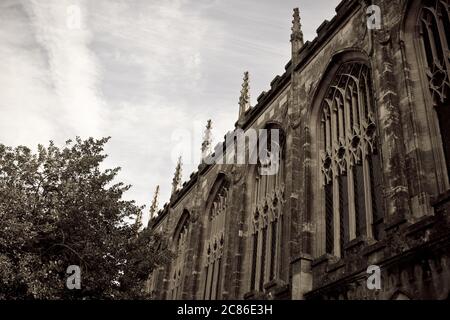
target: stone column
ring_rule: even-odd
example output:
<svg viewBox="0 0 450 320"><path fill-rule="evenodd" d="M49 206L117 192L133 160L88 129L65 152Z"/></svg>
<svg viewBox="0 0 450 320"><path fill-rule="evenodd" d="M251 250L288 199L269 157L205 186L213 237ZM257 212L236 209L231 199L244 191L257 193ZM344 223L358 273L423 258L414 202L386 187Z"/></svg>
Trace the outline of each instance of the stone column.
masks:
<svg viewBox="0 0 450 320"><path fill-rule="evenodd" d="M400 110L398 92L394 70L394 62L391 35L394 31L387 28L376 32L374 39L373 70L372 78L375 84L375 90L376 106L378 110L379 124L382 154L383 158L383 169L385 184L384 190L386 202L385 222L388 229L392 228L407 220L410 215L409 200L409 193L407 181L405 157L406 157Z"/></svg>

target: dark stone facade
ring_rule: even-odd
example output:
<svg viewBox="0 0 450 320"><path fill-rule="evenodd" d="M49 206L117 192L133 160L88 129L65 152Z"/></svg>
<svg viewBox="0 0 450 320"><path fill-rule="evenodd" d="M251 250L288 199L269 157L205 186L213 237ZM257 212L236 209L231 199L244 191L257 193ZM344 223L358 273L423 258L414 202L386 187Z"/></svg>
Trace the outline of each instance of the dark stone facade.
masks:
<svg viewBox="0 0 450 320"><path fill-rule="evenodd" d="M427 0L380 0L368 1L344 0L338 6L334 18L321 24L313 41L304 43L293 30L292 45L292 58L286 66L286 72L272 80L270 90L258 96L258 104L239 116L237 128L264 128L275 123L285 135L284 177L280 186L281 228L273 276L256 291L251 284L253 257L259 254L252 245L250 220L255 168L251 165L201 165L150 224L152 228L162 231L167 237L167 244L176 251L177 226L184 212L189 212L179 270L174 281L174 265L162 266L151 275L148 287L156 299L341 299L448 299L450 287L450 202L448 165L446 161L445 146L449 137L441 134L445 131L435 112L436 106L430 86L443 88L445 96L445 79L437 84L427 70L427 54L421 47L420 19L424 7L435 7L441 2L441 14L448 13L450 2ZM325 252L326 233L322 215L323 187L320 170L319 120L323 99L339 67L348 62L364 63L370 70L378 135L377 143L381 157L383 217L377 222L380 231L377 239L362 234L345 243L339 256ZM220 274L213 285L206 274L208 237L208 211L213 194L226 182L227 187L223 205L219 246L215 258L218 262L210 278ZM371 264L381 267L381 290L369 290L366 285L368 275L366 271ZM381 29L369 30L367 26L367 8L371 5L380 6L382 22ZM450 40L450 32L447 28L441 41ZM207 298L204 293L207 286L214 287ZM448 69L440 74L448 81ZM448 103L446 97L440 97L444 104ZM450 62L445 56L447 68Z"/></svg>

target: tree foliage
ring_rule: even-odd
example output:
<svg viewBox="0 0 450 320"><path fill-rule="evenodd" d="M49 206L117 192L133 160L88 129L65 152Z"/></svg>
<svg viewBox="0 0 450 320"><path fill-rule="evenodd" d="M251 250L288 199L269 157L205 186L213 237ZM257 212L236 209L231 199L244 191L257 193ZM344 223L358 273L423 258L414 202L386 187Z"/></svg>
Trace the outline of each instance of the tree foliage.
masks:
<svg viewBox="0 0 450 320"><path fill-rule="evenodd" d="M74 141L68 141L62 149L51 143L46 147L39 145L36 153L23 146L12 148L0 144L0 299L113 299L146 298L142 288L147 277L156 265L166 263L170 256L160 245L164 242L161 236L149 230L138 232L140 225L131 223L143 210L132 201L125 201L122 197L130 187L114 180L120 168L102 170L101 165L106 156L102 151L109 138L82 140L78 138ZM66 286L68 265L78 265L81 269L81 290L69 290Z"/></svg>

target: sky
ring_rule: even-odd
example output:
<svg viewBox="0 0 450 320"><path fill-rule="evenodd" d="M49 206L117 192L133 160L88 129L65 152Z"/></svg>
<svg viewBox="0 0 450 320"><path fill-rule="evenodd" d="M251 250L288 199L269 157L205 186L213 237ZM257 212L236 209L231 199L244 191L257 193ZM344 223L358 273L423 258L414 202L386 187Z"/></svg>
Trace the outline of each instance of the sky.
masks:
<svg viewBox="0 0 450 320"><path fill-rule="evenodd" d="M234 127L238 113L238 102L244 71L249 71L252 106L261 92L269 90L271 79L284 73L284 67L290 59L290 38L293 8L299 7L305 40L312 40L316 35L316 30L323 20L333 18L338 0L57 0L0 0L0 143L12 146L25 145L34 148L51 140L61 146L65 141L77 137L112 137L106 148L105 168L122 167L117 179L133 186L124 198L149 207L156 185L161 187L159 202L161 208L170 196L172 179L178 156L183 154L183 181L188 180L190 175L198 167L203 129L208 119L212 119L214 144L223 140L223 136Z"/></svg>

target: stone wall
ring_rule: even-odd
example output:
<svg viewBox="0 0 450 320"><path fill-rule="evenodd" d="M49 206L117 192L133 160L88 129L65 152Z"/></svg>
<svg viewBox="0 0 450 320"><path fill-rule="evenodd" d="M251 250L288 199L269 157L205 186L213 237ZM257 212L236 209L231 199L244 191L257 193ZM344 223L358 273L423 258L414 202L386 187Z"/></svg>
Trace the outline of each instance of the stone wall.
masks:
<svg viewBox="0 0 450 320"><path fill-rule="evenodd" d="M250 287L251 261L254 254L250 241L248 220L253 184L254 165L201 165L159 214L152 226L166 235L169 246L177 223L185 209L190 212L188 244L183 272L182 299L202 299L205 234L207 222L206 204L219 176L225 177L230 184L226 216L220 299L383 299L400 298L423 299L448 299L450 280L450 202L445 193L449 185L438 132L421 71L424 62L417 49L417 29L415 25L421 1L391 0L360 1L344 0L336 9L336 17L320 25L316 39L303 45L299 51L293 50L293 55L283 75L275 77L269 91L260 95L257 104L239 119L236 126L245 130L249 128L264 128L267 124L276 123L283 130L286 140L282 238L278 275L269 283L265 283L263 292L251 292ZM323 220L320 214L322 186L320 182L318 128L321 101L337 69L342 63L355 61L364 63L370 66L378 126L379 146L382 155L384 216L380 241L359 236L345 246L345 257L339 258L323 253L325 238ZM157 298L166 299L171 266L162 267L153 281ZM368 30L366 9L371 4L377 4L382 10L382 30ZM381 267L382 290L367 290L367 269L371 264Z"/></svg>

